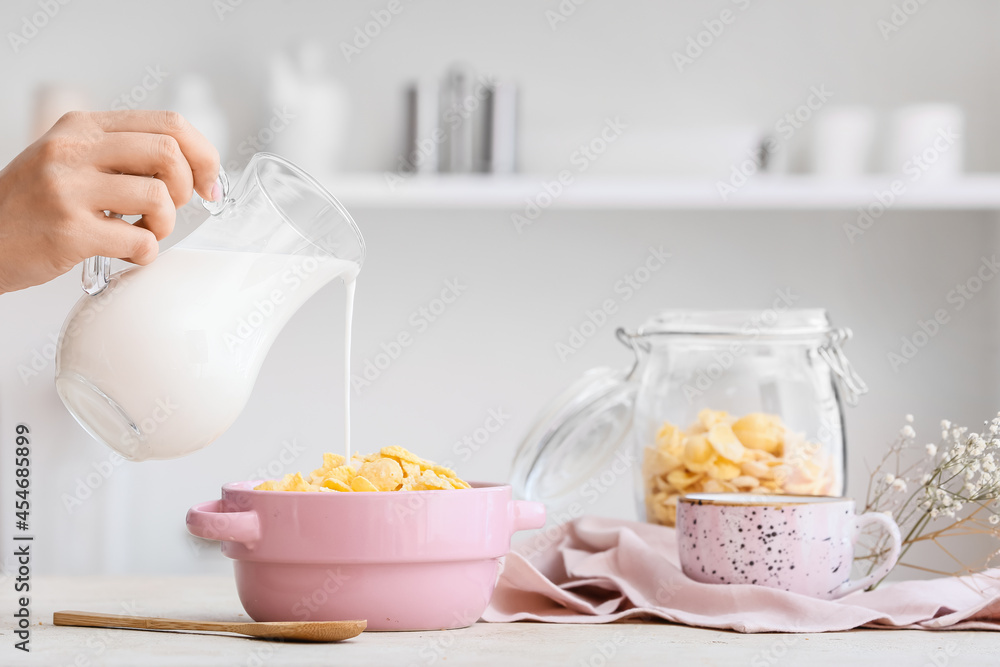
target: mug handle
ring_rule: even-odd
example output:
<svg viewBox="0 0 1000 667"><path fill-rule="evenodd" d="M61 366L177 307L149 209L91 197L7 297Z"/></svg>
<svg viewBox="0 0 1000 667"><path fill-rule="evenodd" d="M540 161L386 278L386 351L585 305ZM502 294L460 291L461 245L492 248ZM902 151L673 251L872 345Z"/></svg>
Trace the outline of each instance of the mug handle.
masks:
<svg viewBox="0 0 1000 667"><path fill-rule="evenodd" d="M835 598L838 598L865 588L882 579L894 568L900 555L902 538L898 526L894 520L881 512L871 512L855 517L853 544L856 544L858 536L867 525L878 524L889 534L891 541L889 554L880 566L873 572L859 580L845 582L836 592Z"/></svg>
<svg viewBox="0 0 1000 667"><path fill-rule="evenodd" d="M254 511L226 512L221 510L221 500L214 500L197 504L190 508L186 516L186 525L189 532L194 536L210 540L241 543L249 548L261 538L261 528L258 514Z"/></svg>
<svg viewBox="0 0 1000 667"><path fill-rule="evenodd" d="M511 523L511 533L515 533L520 531L541 528L545 525L546 519L546 510L544 504L537 502L516 500L510 502L509 511Z"/></svg>

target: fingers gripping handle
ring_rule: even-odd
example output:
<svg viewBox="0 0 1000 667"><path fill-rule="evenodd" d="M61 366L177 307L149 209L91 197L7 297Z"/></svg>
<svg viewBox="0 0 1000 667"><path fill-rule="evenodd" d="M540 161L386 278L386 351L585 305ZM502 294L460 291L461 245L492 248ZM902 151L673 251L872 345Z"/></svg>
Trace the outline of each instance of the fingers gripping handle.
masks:
<svg viewBox="0 0 1000 667"><path fill-rule="evenodd" d="M230 185L228 177L224 169L220 166L219 174L216 183L220 188L221 195L218 200L211 201L202 199L202 206L212 215L220 214L227 204L230 191Z"/></svg>
<svg viewBox="0 0 1000 667"><path fill-rule="evenodd" d="M95 256L86 259L83 264L82 285L85 293L92 296L99 294L107 287L110 279L110 258L102 256ZM217 215L225 208L229 192L229 180L224 170L220 169L219 176L217 182L220 187L221 195L217 201L210 201L202 199L202 205L213 215ZM123 215L111 212L107 212L108 217L121 219Z"/></svg>

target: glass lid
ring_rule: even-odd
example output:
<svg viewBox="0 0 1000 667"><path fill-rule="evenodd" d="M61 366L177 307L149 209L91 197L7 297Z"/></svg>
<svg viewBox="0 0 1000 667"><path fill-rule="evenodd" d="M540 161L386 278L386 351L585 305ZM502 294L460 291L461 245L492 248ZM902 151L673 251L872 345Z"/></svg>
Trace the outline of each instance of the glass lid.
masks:
<svg viewBox="0 0 1000 667"><path fill-rule="evenodd" d="M631 427L633 406L637 388L629 379L631 372L597 367L589 371L547 407L522 443L515 457L512 474L512 485L517 497L549 503L552 507L567 506L580 496L586 482L604 471L620 448Z"/></svg>

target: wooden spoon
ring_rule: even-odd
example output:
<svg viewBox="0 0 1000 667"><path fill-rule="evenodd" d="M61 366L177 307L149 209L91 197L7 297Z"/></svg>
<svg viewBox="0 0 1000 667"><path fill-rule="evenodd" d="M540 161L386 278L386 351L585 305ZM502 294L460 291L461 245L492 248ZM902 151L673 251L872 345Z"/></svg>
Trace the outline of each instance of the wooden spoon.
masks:
<svg viewBox="0 0 1000 667"><path fill-rule="evenodd" d="M59 626L96 627L105 628L125 628L145 630L200 631L235 633L259 638L311 642L336 642L354 637L366 630L367 622L363 620L324 622L211 622L103 614L75 611L62 611L53 613L53 624Z"/></svg>

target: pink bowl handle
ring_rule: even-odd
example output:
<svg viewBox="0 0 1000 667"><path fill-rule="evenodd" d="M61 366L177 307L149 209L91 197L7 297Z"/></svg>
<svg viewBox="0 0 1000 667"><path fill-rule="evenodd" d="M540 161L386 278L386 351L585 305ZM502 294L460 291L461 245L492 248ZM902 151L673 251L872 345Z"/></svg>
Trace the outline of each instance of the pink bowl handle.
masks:
<svg viewBox="0 0 1000 667"><path fill-rule="evenodd" d="M260 539L261 533L259 518L255 511L224 512L220 510L221 500L214 500L198 504L189 509L186 518L186 523L188 530L192 535L206 539L219 541L238 542L250 547Z"/></svg>
<svg viewBox="0 0 1000 667"><path fill-rule="evenodd" d="M537 529L544 527L546 520L546 510L544 504L537 502L515 500L510 502L510 510L512 533L524 530Z"/></svg>

